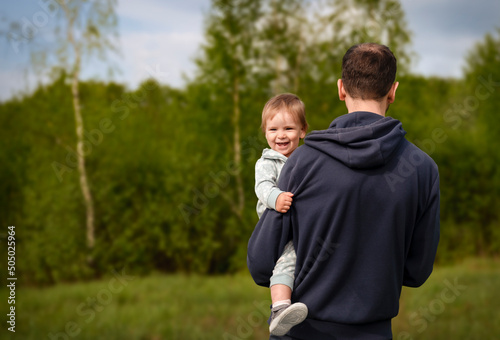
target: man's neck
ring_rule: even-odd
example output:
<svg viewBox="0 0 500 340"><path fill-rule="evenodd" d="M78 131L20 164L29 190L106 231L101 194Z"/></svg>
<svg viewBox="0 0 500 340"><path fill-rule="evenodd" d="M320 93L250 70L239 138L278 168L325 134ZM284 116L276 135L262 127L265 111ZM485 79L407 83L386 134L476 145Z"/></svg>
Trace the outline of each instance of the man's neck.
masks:
<svg viewBox="0 0 500 340"><path fill-rule="evenodd" d="M375 113L384 116L388 108L388 104L386 100L379 101L373 100L366 100L354 99L350 98L346 100L346 105L349 113L354 112L361 111L365 111Z"/></svg>

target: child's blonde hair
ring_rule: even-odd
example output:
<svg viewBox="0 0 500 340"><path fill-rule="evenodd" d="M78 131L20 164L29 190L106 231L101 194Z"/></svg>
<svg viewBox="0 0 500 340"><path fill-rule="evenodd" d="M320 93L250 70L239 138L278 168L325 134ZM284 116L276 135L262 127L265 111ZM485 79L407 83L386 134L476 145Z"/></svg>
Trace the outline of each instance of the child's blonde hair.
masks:
<svg viewBox="0 0 500 340"><path fill-rule="evenodd" d="M265 133L267 119L271 119L280 111L286 111L291 114L294 119L301 125L303 130L307 132L308 126L305 115L305 106L298 96L290 93L284 93L275 96L268 101L265 105L262 114L261 130Z"/></svg>

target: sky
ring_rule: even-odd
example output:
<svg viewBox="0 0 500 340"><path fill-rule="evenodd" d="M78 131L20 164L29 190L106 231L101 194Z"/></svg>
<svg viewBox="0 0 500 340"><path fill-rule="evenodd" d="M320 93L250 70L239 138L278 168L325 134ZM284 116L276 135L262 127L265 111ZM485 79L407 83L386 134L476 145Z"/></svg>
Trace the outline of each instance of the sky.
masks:
<svg viewBox="0 0 500 340"><path fill-rule="evenodd" d="M153 77L162 83L181 88L185 82L185 78L193 75L195 68L194 60L204 39L204 18L210 6L210 0L119 0L117 11L119 22L118 30L120 54L109 57L106 63L95 61L84 64L82 78L86 79L90 78L115 81L126 84L128 88L133 89L146 78ZM412 72L428 76L461 77L465 56L486 33L494 33L496 28L500 26L500 0L402 0L401 2L412 37L412 48L418 57L412 68ZM38 44L32 46L42 46L51 42L51 33L57 23L54 13L43 9L53 0L19 0L15 1L1 1L0 6L0 34L0 101L4 101L21 92L32 91L41 77L30 68L30 44ZM29 43L15 45L5 38L10 29L6 23L15 19L27 27L36 28L32 39ZM111 78L108 74L109 64L120 71ZM59 10L57 5L51 8Z"/></svg>

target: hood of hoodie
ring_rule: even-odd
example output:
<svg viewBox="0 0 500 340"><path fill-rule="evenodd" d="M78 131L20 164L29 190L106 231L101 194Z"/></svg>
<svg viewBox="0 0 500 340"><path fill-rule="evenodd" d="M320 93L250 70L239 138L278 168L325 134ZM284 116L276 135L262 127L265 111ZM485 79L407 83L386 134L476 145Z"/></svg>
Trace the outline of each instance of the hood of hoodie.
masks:
<svg viewBox="0 0 500 340"><path fill-rule="evenodd" d="M335 119L327 130L315 131L311 132L305 139L305 144L322 152L352 168L362 169L377 167L387 163L391 156L399 147L406 133L403 129L401 122L390 117L384 117L374 113L360 111L346 114Z"/></svg>

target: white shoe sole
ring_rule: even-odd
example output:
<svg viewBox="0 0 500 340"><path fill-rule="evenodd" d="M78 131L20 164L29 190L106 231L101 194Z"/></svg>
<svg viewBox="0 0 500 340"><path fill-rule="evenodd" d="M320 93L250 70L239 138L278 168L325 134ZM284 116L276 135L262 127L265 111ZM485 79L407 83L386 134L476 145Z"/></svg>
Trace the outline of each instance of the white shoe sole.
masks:
<svg viewBox="0 0 500 340"><path fill-rule="evenodd" d="M293 304L285 310L277 317L271 322L269 329L271 335L282 336L286 334L292 327L304 321L307 316L308 312L307 306L301 302Z"/></svg>

